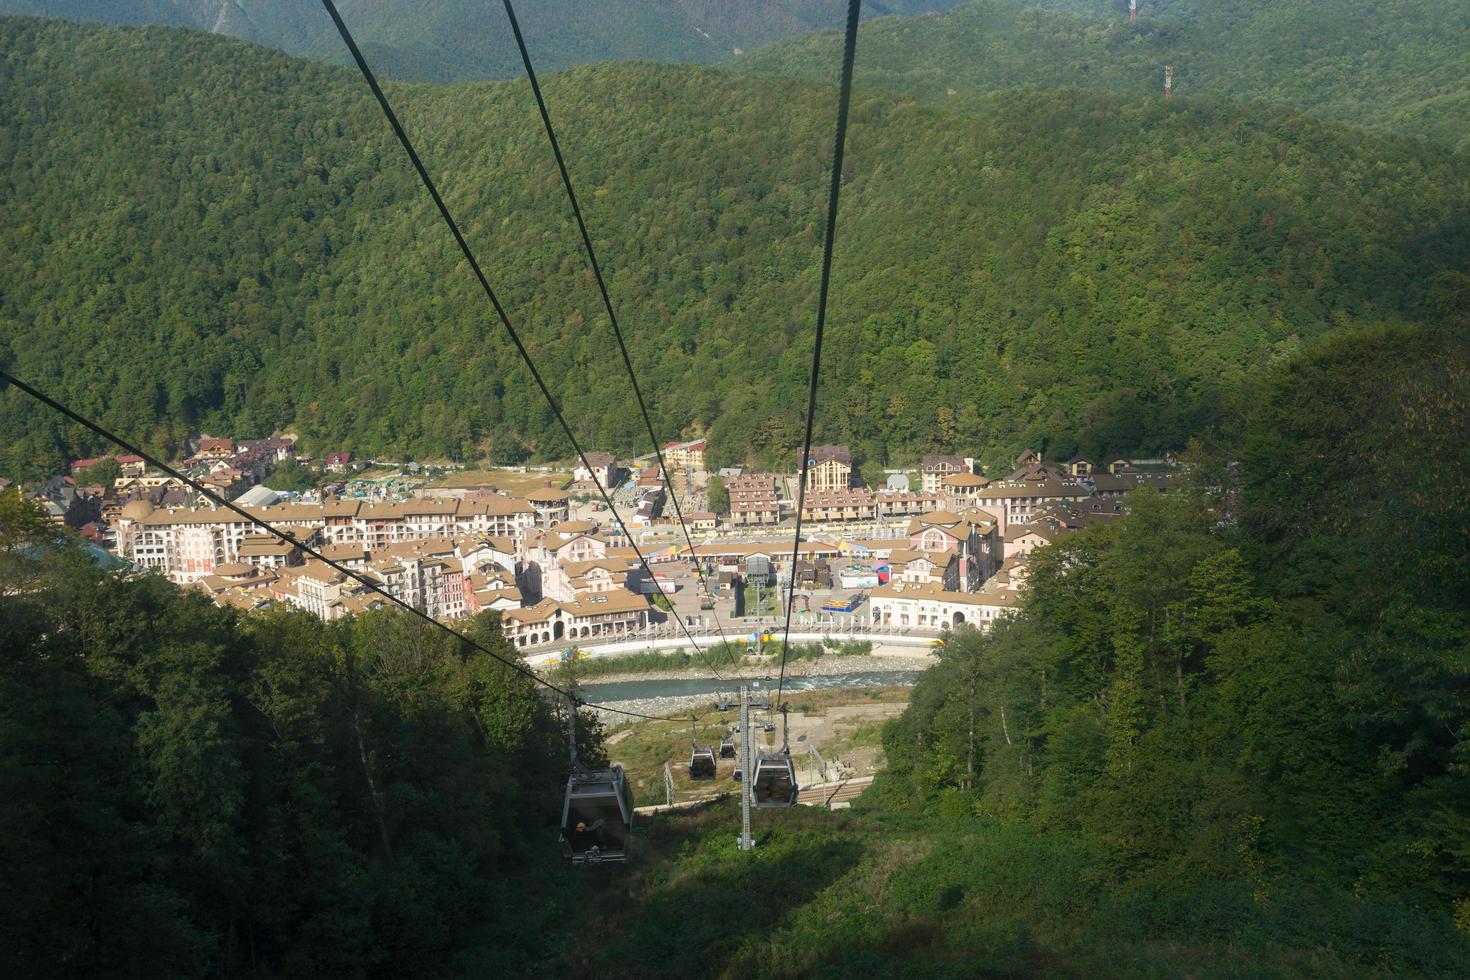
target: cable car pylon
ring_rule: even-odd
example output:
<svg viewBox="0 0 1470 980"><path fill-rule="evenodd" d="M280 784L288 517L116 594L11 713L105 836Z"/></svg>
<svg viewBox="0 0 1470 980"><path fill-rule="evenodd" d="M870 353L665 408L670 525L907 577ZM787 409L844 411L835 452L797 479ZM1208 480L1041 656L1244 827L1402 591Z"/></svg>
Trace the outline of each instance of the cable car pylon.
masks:
<svg viewBox="0 0 1470 980"><path fill-rule="evenodd" d="M741 747L740 763L742 774L748 774L752 772L753 739L750 721L750 704L749 689L743 685L740 689L740 701L741 721L740 725ZM755 845L751 831L751 787L754 780L748 776L741 779L741 812L742 828L737 847L741 851L752 851Z"/></svg>

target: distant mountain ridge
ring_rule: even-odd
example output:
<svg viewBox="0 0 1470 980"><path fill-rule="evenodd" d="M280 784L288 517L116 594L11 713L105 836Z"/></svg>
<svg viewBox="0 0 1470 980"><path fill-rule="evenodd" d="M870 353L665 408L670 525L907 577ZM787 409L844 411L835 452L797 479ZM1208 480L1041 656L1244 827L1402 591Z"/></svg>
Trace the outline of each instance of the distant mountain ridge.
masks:
<svg viewBox="0 0 1470 980"><path fill-rule="evenodd" d="M517 12L541 70L555 70L603 60L645 60L705 63L720 61L780 37L840 24L843 4L822 0L519 0ZM499 0L338 0L339 9L383 75L406 80L444 82L513 77L523 71ZM341 44L318 0L0 0L0 14L45 16L135 26L151 24L188 27L230 36L335 63L346 61ZM867 17L947 9L960 0L881 0L864 4Z"/></svg>
<svg viewBox="0 0 1470 980"><path fill-rule="evenodd" d="M860 84L877 85L938 101L1017 86L1044 88L1074 86L1147 98L1161 98L1164 68L1172 65L1178 97L1278 104L1378 131L1418 136L1470 151L1470 3L1454 0L1139 0L1139 22L1129 23L1126 0L973 0L937 16L879 20L862 27L856 73ZM840 39L828 34L783 39L734 62L737 68L752 72L828 78L836 71Z"/></svg>

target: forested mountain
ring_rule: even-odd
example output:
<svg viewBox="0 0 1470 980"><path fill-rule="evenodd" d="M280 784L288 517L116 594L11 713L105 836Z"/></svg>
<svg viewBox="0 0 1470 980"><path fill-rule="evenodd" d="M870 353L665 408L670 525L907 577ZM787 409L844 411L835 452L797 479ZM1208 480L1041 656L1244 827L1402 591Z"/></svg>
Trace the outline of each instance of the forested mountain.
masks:
<svg viewBox="0 0 1470 980"><path fill-rule="evenodd" d="M1462 313L1467 255L1467 161L1437 150L1323 125L1283 110L1137 101L1071 92L1007 94L962 115L867 93L855 104L818 436L851 443L869 459L963 445L1004 455L1023 444L1145 451L1182 443L1206 422L1225 420L1246 379L1312 337L1356 321L1435 319ZM21 19L3 21L0 91L0 243L0 356L17 372L154 447L169 447L200 426L244 435L293 426L315 448L503 458L567 452L358 77L225 39L157 28L130 30ZM833 92L816 84L641 65L584 67L546 84L661 430L710 430L718 459L750 454L784 462L796 444L812 331ZM466 87L394 87L393 95L500 292L587 444L625 451L646 446L524 82ZM51 471L65 454L98 448L8 391L0 421L0 459L7 474Z"/></svg>
<svg viewBox="0 0 1470 980"><path fill-rule="evenodd" d="M540 71L605 60L643 59L678 63L718 61L786 35L842 24L844 6L824 0L521 0L516 10ZM452 81L514 77L524 71L500 0L339 0L338 7L366 51L387 77L421 81ZM318 0L0 0L0 14L38 15L117 24L184 26L223 34L336 63L347 63L346 51ZM864 4L868 17L948 9L959 0L878 0Z"/></svg>
<svg viewBox="0 0 1470 980"><path fill-rule="evenodd" d="M1464 120L1470 116L1470 8L1458 0L1177 0L1171 3L1140 0L1138 23L1130 23L1122 0L974 0L939 16L881 20L863 27L856 65L860 83L888 86L936 101L1016 86L1042 87L1075 86L1145 98L1161 98L1164 66L1173 66L1176 95L1181 98L1262 102L1290 106L1323 118L1342 120L1379 131L1421 136L1450 147L1470 148ZM840 39L830 34L782 40L735 62L741 70L831 78L839 59Z"/></svg>

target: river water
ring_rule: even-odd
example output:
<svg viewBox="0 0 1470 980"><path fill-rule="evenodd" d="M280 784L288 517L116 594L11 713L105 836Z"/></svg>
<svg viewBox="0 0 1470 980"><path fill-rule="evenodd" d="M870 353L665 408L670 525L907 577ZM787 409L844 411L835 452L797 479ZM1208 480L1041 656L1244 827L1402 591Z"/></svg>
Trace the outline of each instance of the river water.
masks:
<svg viewBox="0 0 1470 980"><path fill-rule="evenodd" d="M685 679L637 680L603 683L590 683L582 686L582 696L586 701L604 704L610 702L641 701L711 695L722 690L733 695L740 681L690 678ZM888 686L913 686L921 672L917 670L857 671L828 675L794 676L788 673L784 684L787 691L801 691ZM755 691L776 687L776 678L765 680L744 680Z"/></svg>

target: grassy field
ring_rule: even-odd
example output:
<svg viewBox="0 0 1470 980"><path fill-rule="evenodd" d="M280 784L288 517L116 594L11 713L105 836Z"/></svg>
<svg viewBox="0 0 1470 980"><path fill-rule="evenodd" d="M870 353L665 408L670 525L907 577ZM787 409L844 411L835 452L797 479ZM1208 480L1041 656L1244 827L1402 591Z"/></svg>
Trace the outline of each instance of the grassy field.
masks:
<svg viewBox="0 0 1470 980"><path fill-rule="evenodd" d="M561 488L571 480L571 473L561 471L545 473L521 473L510 470L491 470L467 469L449 474L442 479L427 485L449 489L460 489L484 485L493 486L513 496L522 496L549 483L556 488Z"/></svg>
<svg viewBox="0 0 1470 980"><path fill-rule="evenodd" d="M1305 915L1291 893L1260 903L1246 886L1222 881L1172 896L1112 881L1099 857L1066 835L1045 836L1004 820L982 817L941 822L929 817L885 812L864 798L851 810L833 812L810 807L756 812L754 852L738 852L739 809L733 798L695 809L637 819L628 864L565 870L554 877L565 934L551 934L537 975L620 977L909 977L966 978L984 976L1142 977L1311 976L1337 978L1453 975L1453 954L1413 943L1390 930L1364 928L1366 910L1353 903Z"/></svg>

